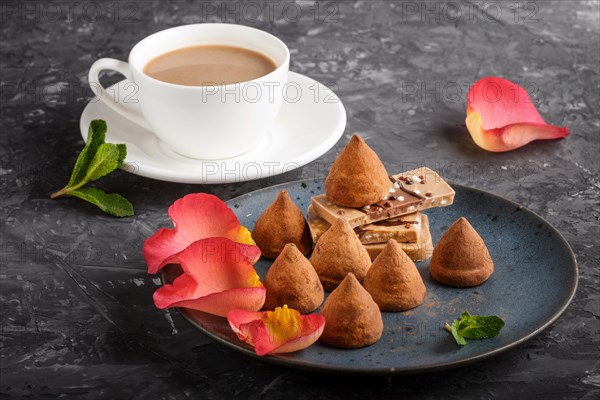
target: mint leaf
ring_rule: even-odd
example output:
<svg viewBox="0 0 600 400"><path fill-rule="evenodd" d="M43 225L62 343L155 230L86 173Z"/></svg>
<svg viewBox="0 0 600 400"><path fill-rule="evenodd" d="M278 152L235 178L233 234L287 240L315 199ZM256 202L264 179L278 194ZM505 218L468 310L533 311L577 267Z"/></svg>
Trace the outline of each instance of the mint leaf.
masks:
<svg viewBox="0 0 600 400"><path fill-rule="evenodd" d="M118 164L117 168L121 166L122 166L123 163L127 155L127 151L126 146L125 144L117 144L116 146L118 147L119 155L117 162Z"/></svg>
<svg viewBox="0 0 600 400"><path fill-rule="evenodd" d="M88 166L85 177L86 182L99 179L118 168L122 163L126 155L126 146L123 144L102 143L98 148L94 157Z"/></svg>
<svg viewBox="0 0 600 400"><path fill-rule="evenodd" d="M77 159L69 181L66 187L74 186L77 184L82 183L88 167L100 146L105 140L105 134L107 130L107 126L105 120L92 120L88 130L88 136L87 143Z"/></svg>
<svg viewBox="0 0 600 400"><path fill-rule="evenodd" d="M454 320L452 325L445 323L444 328L452 334L457 344L462 345L466 344L465 338L472 339L486 339L494 337L498 335L505 324L503 320L496 316L472 316L466 311L462 313L460 320Z"/></svg>
<svg viewBox="0 0 600 400"><path fill-rule="evenodd" d="M134 216L134 210L132 204L125 198L118 194L108 194L100 190L92 188L80 188L69 192L69 195L74 196L89 202L99 207L103 211L118 217Z"/></svg>
<svg viewBox="0 0 600 400"><path fill-rule="evenodd" d="M458 330L459 334L465 338L472 339L486 339L494 337L498 335L505 324L503 320L496 316L470 316L463 324L462 317L461 320L461 324Z"/></svg>
<svg viewBox="0 0 600 400"><path fill-rule="evenodd" d="M127 155L126 144L119 144L105 143L105 134L107 130L106 122L102 120L92 120L89 126L87 143L77 159L68 184L63 188L51 194L51 198L69 195L85 200L97 206L102 210L108 213L119 217L130 216L134 214L133 205L123 197L117 194L108 194L98 189L82 188L86 183L103 177L122 165Z"/></svg>
<svg viewBox="0 0 600 400"><path fill-rule="evenodd" d="M462 346L466 345L467 343L463 336L462 336L458 333L457 326L459 325L459 321L458 320L454 320L452 325L451 326L451 332L457 344L461 345Z"/></svg>
<svg viewBox="0 0 600 400"><path fill-rule="evenodd" d="M457 321L457 327L456 325L457 330L461 330L467 328L468 324L472 317L471 316L469 312L465 311L461 314L460 321L455 320L456 323Z"/></svg>

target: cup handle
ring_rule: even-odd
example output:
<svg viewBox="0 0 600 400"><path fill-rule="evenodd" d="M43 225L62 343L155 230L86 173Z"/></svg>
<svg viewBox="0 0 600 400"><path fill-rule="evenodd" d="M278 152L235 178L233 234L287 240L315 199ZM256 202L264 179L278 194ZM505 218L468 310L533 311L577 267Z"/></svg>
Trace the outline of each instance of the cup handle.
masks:
<svg viewBox="0 0 600 400"><path fill-rule="evenodd" d="M118 60L110 58L103 58L94 62L89 71L88 77L89 85L91 89L99 100L114 111L133 122L149 130L152 130L143 117L139 114L132 111L119 102L119 97L117 93L111 95L102 85L99 80L99 75L102 70L113 70L120 73L130 80L132 85L136 85L133 81L130 67L128 63ZM135 98L135 102L139 101Z"/></svg>

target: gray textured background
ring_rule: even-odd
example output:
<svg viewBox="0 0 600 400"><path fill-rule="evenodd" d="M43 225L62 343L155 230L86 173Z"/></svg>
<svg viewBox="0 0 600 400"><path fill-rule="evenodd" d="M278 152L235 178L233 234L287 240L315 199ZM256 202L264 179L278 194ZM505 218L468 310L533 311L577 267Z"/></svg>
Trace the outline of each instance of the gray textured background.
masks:
<svg viewBox="0 0 600 400"><path fill-rule="evenodd" d="M73 395L79 398L377 398L416 395L425 398L547 398L592 399L600 395L598 268L600 254L598 242L600 184L599 157L599 3L595 1L505 2L405 3L384 1L282 2L218 3L171 1L77 2L5 2L1 2L1 182L2 188L0 394L10 397ZM146 274L141 252L142 241L159 227L168 225L166 208L185 193L207 191L225 199L276 183L322 175L354 131L362 132L390 170L398 170L409 163L426 163L454 181L503 195L539 213L563 233L579 258L580 273L579 289L570 307L559 320L533 340L497 357L465 368L425 375L362 380L309 374L260 363L224 349L195 331L175 312L157 311L150 300L158 279ZM87 71L93 61L101 56L125 59L132 45L150 33L180 24L221 21L255 26L278 35L292 50L291 69L333 86L349 112L347 130L341 141L321 159L286 175L239 184L208 186L173 184L146 179L120 171L100 182L103 188L123 194L136 206L135 218L114 219L75 199L49 200L48 194L65 184L82 142L78 130L79 115L92 94L87 87ZM570 127L567 140L534 143L508 154L490 154L474 146L464 126L466 90L472 82L486 75L501 75L528 88L546 121Z"/></svg>

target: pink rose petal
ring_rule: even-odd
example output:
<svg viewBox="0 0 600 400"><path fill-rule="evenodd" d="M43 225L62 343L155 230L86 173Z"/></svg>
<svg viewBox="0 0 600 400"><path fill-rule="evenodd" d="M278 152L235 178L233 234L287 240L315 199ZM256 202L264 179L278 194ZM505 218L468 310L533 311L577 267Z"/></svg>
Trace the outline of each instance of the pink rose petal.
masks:
<svg viewBox="0 0 600 400"><path fill-rule="evenodd" d="M169 208L168 213L173 223L174 229L161 228L154 235L146 240L143 247L143 254L148 266L148 273L155 274L165 265L171 263L176 263L176 255L197 240L213 237L225 237L244 245L241 250L247 259L252 263L256 262L260 256L260 251L252 239L248 230L240 224L232 210L222 201L213 195L202 193L190 194L176 201Z"/></svg>
<svg viewBox="0 0 600 400"><path fill-rule="evenodd" d="M154 301L156 306L161 309L173 307L186 307L225 317L231 309L259 310L264 303L266 292L253 266L247 259L243 251L244 245L232 241L226 238L218 237L199 240L193 243L177 255L177 259L183 270L183 274L178 277L170 284L166 284L157 290L154 295Z"/></svg>
<svg viewBox="0 0 600 400"><path fill-rule="evenodd" d="M301 350L315 343L322 333L325 325L325 318L319 314L301 315L298 311L290 309L285 305L273 311L253 312L242 310L233 310L228 313L227 317L229 324L240 340L244 341L254 347L256 353L261 356L270 353L286 353Z"/></svg>
<svg viewBox="0 0 600 400"><path fill-rule="evenodd" d="M522 146L534 140L543 140L563 138L568 135L568 128L546 124L542 117L541 117L526 90L520 86L505 79L494 77L481 78L469 89L466 125L471 135L476 144L486 150L496 152L502 152L512 150Z"/></svg>

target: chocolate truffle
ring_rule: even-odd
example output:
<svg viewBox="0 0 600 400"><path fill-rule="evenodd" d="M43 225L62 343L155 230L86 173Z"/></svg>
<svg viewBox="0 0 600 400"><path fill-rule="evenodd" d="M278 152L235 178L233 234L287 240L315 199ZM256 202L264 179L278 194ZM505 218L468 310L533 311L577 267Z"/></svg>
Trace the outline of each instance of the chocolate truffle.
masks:
<svg viewBox="0 0 600 400"><path fill-rule="evenodd" d="M376 154L359 135L355 134L347 145L338 155L331 168L325 182L325 195L335 204L346 207L361 207L372 204L383 199L388 193L391 186L391 182L384 166Z"/></svg>
<svg viewBox="0 0 600 400"><path fill-rule="evenodd" d="M414 308L421 304L425 297L426 289L419 272L414 263L394 239L390 239L384 249L377 257L368 271L364 281L364 287L371 295L382 311L402 311Z"/></svg>
<svg viewBox="0 0 600 400"><path fill-rule="evenodd" d="M329 295L322 309L321 313L326 319L325 327L320 339L333 346L344 348L358 348L370 345L380 339L383 331L383 321L379 308L370 295L361 285L353 274L349 273L339 286Z"/></svg>
<svg viewBox="0 0 600 400"><path fill-rule="evenodd" d="M267 310L272 310L277 307L281 307L286 304L291 308L298 310L302 314L310 313L320 306L324 299L324 290L316 272L310 263L294 244L288 243L284 248L269 269L263 282L266 289L266 300L263 308Z"/></svg>
<svg viewBox="0 0 600 400"><path fill-rule="evenodd" d="M309 253L312 247L312 239L308 225L301 210L294 204L287 191L281 190L278 196L275 200L261 215L258 219L252 232L252 238L260 249L263 256L273 259L279 255L287 243L291 243L295 244L300 252L305 255Z"/></svg>
<svg viewBox="0 0 600 400"><path fill-rule="evenodd" d="M353 273L360 282L362 282L371 263L370 257L367 251L361 243L356 234L347 222L339 217L319 239L311 256L310 261L317 273L325 289L329 291L335 289L348 273Z"/></svg>
<svg viewBox="0 0 600 400"><path fill-rule="evenodd" d="M488 250L483 240L467 220L462 216L445 232L434 249L430 265L431 276L437 281L448 286L461 287L469 287L478 285L486 281L493 274L494 266Z"/></svg>

